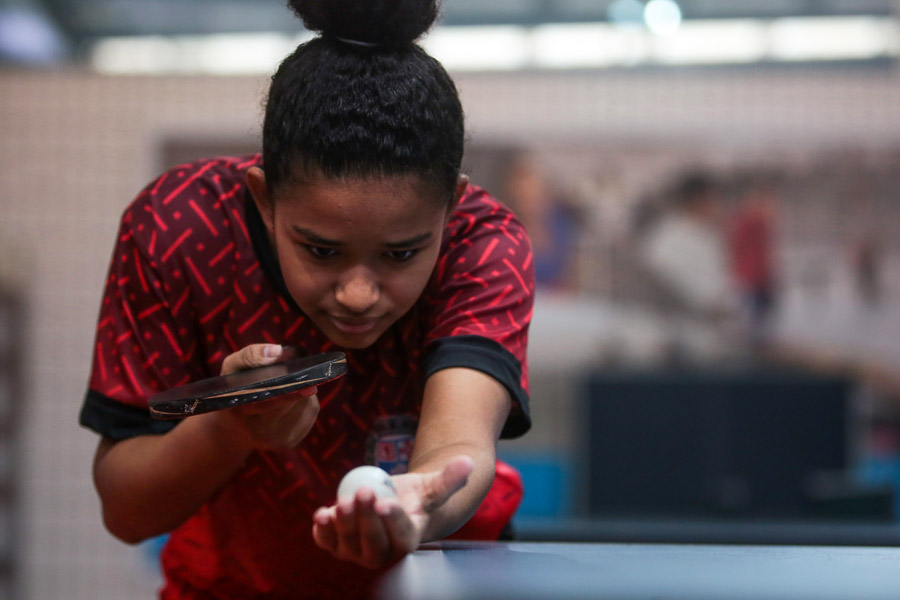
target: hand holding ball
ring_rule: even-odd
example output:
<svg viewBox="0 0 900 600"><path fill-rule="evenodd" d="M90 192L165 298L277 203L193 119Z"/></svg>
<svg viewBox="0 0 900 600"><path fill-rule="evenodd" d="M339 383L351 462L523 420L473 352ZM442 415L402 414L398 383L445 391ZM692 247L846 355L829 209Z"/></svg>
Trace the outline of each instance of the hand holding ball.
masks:
<svg viewBox="0 0 900 600"><path fill-rule="evenodd" d="M342 479L338 487L337 494L338 498L353 497L359 488L365 487L373 490L377 498L397 497L397 491L388 473L376 466L360 466L349 471Z"/></svg>

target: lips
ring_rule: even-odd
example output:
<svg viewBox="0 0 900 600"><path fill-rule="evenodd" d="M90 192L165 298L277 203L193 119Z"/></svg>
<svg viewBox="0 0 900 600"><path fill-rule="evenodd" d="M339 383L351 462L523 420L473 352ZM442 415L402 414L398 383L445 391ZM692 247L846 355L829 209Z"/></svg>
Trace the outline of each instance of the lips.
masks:
<svg viewBox="0 0 900 600"><path fill-rule="evenodd" d="M355 335L367 333L373 330L376 326L378 322L378 318L347 318L331 316L330 319L335 328L339 331L346 334L355 334Z"/></svg>

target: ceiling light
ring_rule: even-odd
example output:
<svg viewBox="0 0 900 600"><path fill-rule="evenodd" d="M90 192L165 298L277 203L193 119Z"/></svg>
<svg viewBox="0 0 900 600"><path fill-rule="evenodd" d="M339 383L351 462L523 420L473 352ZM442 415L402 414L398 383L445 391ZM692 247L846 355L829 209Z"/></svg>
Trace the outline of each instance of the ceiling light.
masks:
<svg viewBox="0 0 900 600"><path fill-rule="evenodd" d="M644 10L644 20L647 27L652 33L659 35L669 35L675 33L681 24L682 20L682 14L679 5L673 0L651 0L647 4Z"/></svg>

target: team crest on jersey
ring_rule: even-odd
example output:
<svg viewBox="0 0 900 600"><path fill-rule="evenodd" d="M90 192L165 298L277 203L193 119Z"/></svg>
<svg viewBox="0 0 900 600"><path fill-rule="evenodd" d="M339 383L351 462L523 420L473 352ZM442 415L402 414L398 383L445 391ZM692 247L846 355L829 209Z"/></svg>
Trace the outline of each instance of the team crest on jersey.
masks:
<svg viewBox="0 0 900 600"><path fill-rule="evenodd" d="M413 448L418 419L411 415L393 415L376 419L369 434L367 442L367 463L377 466L391 474L401 474L407 471Z"/></svg>

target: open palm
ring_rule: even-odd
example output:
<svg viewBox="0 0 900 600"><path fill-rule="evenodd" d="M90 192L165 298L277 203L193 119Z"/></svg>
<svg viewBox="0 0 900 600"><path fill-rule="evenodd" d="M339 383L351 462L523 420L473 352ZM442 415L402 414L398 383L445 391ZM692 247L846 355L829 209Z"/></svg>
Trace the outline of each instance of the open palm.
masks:
<svg viewBox="0 0 900 600"><path fill-rule="evenodd" d="M372 489L362 487L353 496L340 499L334 506L320 508L315 514L313 521L313 536L318 545L341 559L351 561L373 569L389 565L412 551L422 542L430 520L435 511L445 504L453 494L465 484L474 464L468 456L459 456L450 460L441 471L403 474L392 478L398 493L397 498L376 498Z"/></svg>

